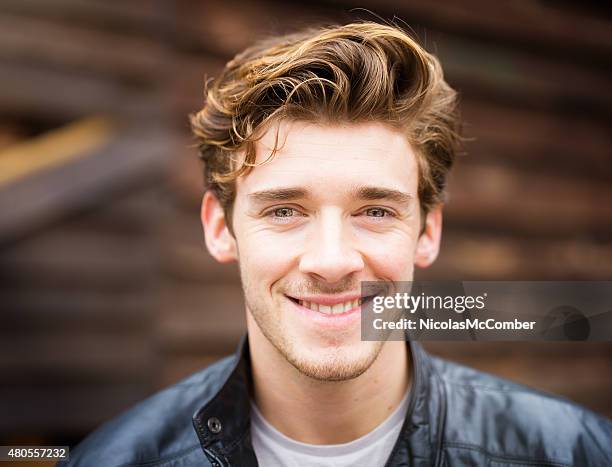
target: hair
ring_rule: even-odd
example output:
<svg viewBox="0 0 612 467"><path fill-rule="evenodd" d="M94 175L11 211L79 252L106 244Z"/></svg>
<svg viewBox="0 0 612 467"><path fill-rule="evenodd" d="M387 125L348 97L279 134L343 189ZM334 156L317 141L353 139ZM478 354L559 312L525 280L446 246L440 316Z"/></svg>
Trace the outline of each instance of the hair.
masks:
<svg viewBox="0 0 612 467"><path fill-rule="evenodd" d="M418 195L422 212L426 213L444 200L445 181L461 141L456 92L445 82L440 62L398 26L368 22L360 22L346 25L311 28L292 34L265 39L248 48L227 63L220 76L205 85L205 100L202 109L190 116L191 126L196 137L204 170L206 188L214 192L224 209L230 226L237 177L250 173L256 162L256 143L273 123L285 119L326 123L349 123L380 122L397 130L406 136L416 155L419 169ZM266 161L270 160L278 150L278 132L277 142Z"/></svg>

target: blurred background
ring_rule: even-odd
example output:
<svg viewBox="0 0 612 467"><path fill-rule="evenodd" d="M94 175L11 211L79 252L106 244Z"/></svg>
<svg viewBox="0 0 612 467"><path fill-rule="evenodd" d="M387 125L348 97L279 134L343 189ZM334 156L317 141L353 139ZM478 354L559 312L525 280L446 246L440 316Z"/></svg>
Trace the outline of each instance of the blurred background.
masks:
<svg viewBox="0 0 612 467"><path fill-rule="evenodd" d="M136 402L230 352L245 329L241 291L235 266L217 266L205 251L199 220L199 203L203 191L201 169L189 130L187 115L202 106L204 79L216 76L226 61L257 38L323 22L376 18L367 9L388 20L397 15L441 61L449 81L460 93L469 141L451 179L441 254L434 266L416 276L422 279L495 280L610 280L612 275L612 163L611 16L600 2L477 0L430 2L419 0L321 0L310 2L215 0L132 0L124 3L101 0L2 0L0 12L0 444L75 444L89 431ZM612 343L428 343L431 352L574 400L610 418L612 414Z"/></svg>

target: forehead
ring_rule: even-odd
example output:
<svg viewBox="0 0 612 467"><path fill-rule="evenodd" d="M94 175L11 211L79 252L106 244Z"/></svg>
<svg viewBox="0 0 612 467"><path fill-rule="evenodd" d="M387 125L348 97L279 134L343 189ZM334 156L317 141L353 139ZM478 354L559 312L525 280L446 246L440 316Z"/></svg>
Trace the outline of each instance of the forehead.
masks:
<svg viewBox="0 0 612 467"><path fill-rule="evenodd" d="M256 166L249 174L236 180L238 192L276 188L280 186L300 186L316 193L333 192L365 185L415 192L418 172L415 153L404 135L380 123L346 124L325 125L305 122L283 121L268 129L256 145L257 151ZM274 147L277 139L279 148L273 158L266 162Z"/></svg>

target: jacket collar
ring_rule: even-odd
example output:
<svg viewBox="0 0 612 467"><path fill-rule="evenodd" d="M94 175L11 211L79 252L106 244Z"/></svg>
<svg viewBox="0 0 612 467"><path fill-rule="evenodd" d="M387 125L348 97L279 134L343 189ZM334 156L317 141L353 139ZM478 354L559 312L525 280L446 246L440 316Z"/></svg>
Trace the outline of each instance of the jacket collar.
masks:
<svg viewBox="0 0 612 467"><path fill-rule="evenodd" d="M220 377L224 380L220 389L207 400L193 416L193 424L204 452L214 466L258 466L250 437L250 414L251 374L249 350L247 336L244 335L230 363ZM408 343L412 368L412 382L407 417L386 466L413 466L438 465L440 461L437 457L440 447L444 408L444 400L442 396L442 387L431 368L430 358L419 343L412 341Z"/></svg>

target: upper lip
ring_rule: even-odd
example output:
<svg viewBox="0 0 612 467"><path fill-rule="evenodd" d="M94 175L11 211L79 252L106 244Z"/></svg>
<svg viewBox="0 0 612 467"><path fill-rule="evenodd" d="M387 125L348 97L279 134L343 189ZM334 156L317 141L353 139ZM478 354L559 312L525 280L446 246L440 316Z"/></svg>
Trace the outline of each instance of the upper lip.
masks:
<svg viewBox="0 0 612 467"><path fill-rule="evenodd" d="M303 295L296 296L292 295L286 295L293 299L303 301L325 305L331 306L334 305L351 301L356 300L361 298L361 294L352 292L351 293L337 294L329 295L331 294Z"/></svg>

